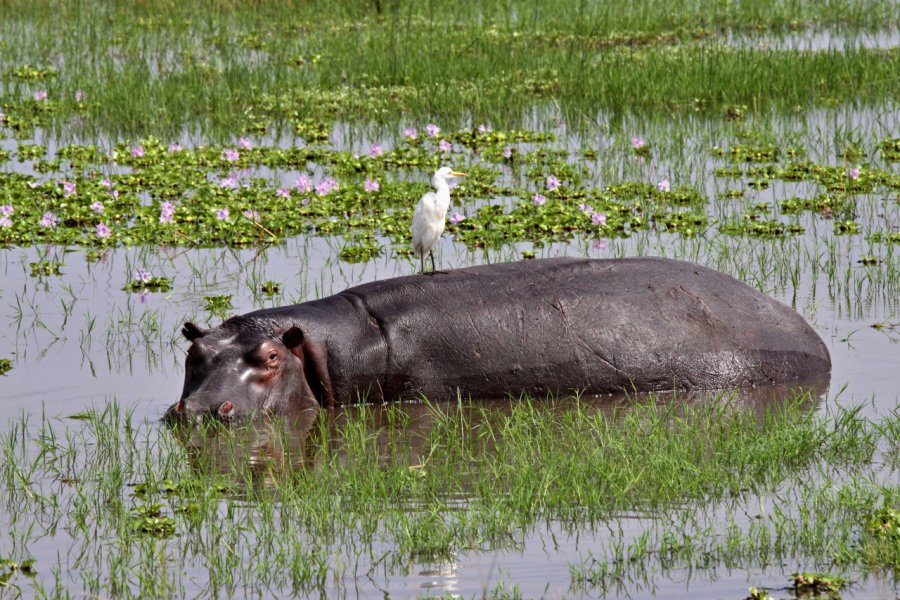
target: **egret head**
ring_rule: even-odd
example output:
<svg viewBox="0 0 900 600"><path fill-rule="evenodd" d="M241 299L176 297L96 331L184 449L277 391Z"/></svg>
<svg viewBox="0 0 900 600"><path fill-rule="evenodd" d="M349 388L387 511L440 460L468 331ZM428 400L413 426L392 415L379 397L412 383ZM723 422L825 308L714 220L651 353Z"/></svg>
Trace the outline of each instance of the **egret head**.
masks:
<svg viewBox="0 0 900 600"><path fill-rule="evenodd" d="M432 183L436 188L439 182L446 182L450 179L458 177L466 177L465 173L455 171L449 167L442 167L436 171L432 179Z"/></svg>

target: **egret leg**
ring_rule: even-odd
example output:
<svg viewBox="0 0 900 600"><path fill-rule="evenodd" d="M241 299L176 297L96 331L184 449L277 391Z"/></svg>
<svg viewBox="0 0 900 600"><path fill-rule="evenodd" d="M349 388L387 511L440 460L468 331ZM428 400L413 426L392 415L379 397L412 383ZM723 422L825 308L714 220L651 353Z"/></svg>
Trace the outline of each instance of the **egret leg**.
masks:
<svg viewBox="0 0 900 600"><path fill-rule="evenodd" d="M420 254L420 274L424 274L424 254Z"/></svg>
<svg viewBox="0 0 900 600"><path fill-rule="evenodd" d="M433 252L432 250L429 254L429 255L431 259L432 268L432 272L436 272L435 260L434 259Z"/></svg>

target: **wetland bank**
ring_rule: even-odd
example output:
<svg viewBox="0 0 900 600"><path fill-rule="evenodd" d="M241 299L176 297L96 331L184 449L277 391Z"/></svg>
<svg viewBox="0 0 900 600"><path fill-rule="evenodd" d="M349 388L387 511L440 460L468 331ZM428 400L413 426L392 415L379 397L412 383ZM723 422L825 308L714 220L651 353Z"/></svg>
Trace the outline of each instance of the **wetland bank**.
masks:
<svg viewBox="0 0 900 600"><path fill-rule="evenodd" d="M895 598L900 560L900 387L896 375L900 334L900 116L896 100L900 71L896 2L620 3L546 2L414 3L396 0L310 4L221 2L69 3L0 1L0 386L6 411L0 437L0 597L283 597L288 595L510 597L716 597L798 597L814 588L791 574L811 571L846 580L833 594L848 598ZM157 421L181 391L184 343L177 334L184 320L215 326L224 316L326 296L362 282L415 273L407 224L433 170L445 163L465 171L436 257L439 268L560 255L603 257L654 255L690 260L727 273L797 309L826 341L834 364L830 380L808 382L803 390L779 389L689 397L517 398L501 402L442 401L360 407L228 430L169 431Z"/></svg>

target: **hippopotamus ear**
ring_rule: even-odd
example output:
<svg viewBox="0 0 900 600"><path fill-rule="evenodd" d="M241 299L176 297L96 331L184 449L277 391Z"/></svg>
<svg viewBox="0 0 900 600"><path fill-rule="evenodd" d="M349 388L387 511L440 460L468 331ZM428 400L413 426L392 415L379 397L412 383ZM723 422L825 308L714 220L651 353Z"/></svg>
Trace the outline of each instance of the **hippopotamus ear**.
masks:
<svg viewBox="0 0 900 600"><path fill-rule="evenodd" d="M293 353L302 357L302 351L300 347L304 340L304 335L302 330L299 327L293 326L283 333L282 338L282 343Z"/></svg>
<svg viewBox="0 0 900 600"><path fill-rule="evenodd" d="M197 339L206 335L207 331L200 328L194 324L186 321L182 329L182 333L185 337L187 339L192 342Z"/></svg>

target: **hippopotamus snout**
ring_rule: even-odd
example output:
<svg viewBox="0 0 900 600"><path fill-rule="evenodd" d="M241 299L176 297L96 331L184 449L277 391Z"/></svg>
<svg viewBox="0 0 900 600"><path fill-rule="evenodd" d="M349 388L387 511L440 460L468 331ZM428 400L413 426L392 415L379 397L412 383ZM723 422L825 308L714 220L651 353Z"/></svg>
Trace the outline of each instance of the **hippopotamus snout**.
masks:
<svg viewBox="0 0 900 600"><path fill-rule="evenodd" d="M303 339L293 332L278 339L251 331L226 337L208 336L207 332L188 322L182 332L191 342L185 365L185 382L181 398L167 410L163 420L170 423L187 422L210 418L227 422L259 412L278 411L289 405L303 405L316 402L305 378L302 359L293 350Z"/></svg>

